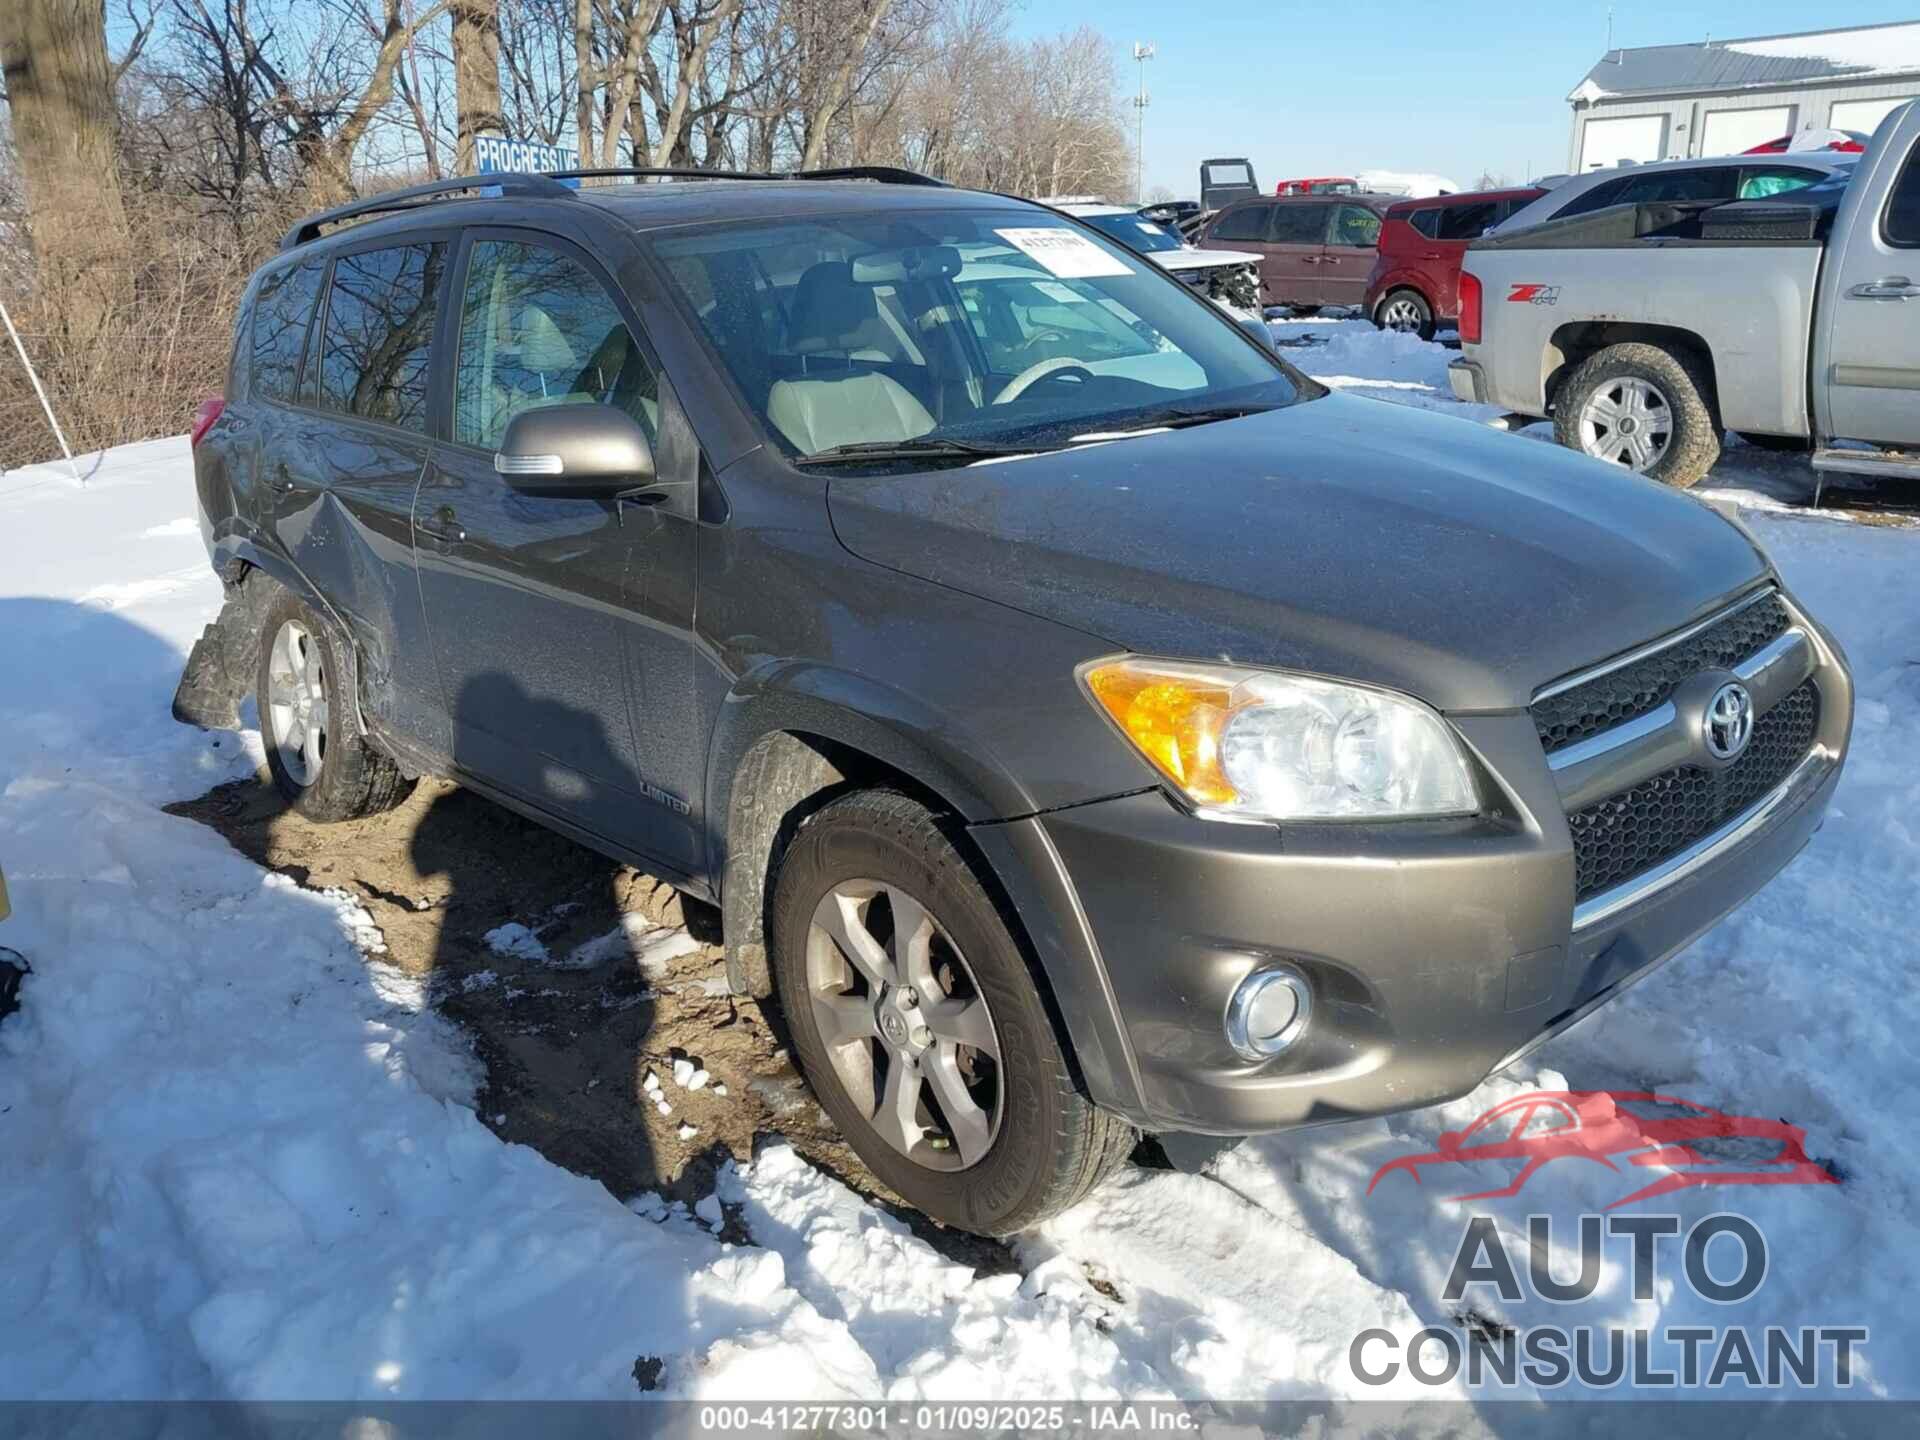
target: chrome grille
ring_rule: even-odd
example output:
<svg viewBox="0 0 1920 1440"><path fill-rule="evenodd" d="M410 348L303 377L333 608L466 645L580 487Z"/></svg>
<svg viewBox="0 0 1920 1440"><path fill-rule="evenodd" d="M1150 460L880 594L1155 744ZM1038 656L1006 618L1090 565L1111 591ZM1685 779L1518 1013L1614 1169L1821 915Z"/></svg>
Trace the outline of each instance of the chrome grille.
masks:
<svg viewBox="0 0 1920 1440"><path fill-rule="evenodd" d="M1529 708L1544 748L1550 753L1653 711L1670 698L1678 685L1702 670L1730 669L1785 632L1792 622L1776 591L1661 649L1565 689L1547 692Z"/></svg>
<svg viewBox="0 0 1920 1440"><path fill-rule="evenodd" d="M1573 838L1576 870L1576 903L1582 902L1651 869L1730 822L1785 779L1812 746L1819 722L1820 702L1816 684L1810 678L1757 719L1748 746L1734 763L1721 769L1680 765L1567 815Z"/></svg>

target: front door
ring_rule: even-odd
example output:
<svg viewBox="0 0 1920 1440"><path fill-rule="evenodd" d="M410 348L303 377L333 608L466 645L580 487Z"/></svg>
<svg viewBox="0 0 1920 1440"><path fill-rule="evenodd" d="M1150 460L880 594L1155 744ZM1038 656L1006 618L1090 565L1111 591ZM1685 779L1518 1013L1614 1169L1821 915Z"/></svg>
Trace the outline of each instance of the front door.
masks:
<svg viewBox="0 0 1920 1440"><path fill-rule="evenodd" d="M1267 297L1272 303L1319 304L1331 303L1322 273L1325 268L1327 224L1333 205L1327 201L1283 199L1275 202L1261 271Z"/></svg>
<svg viewBox="0 0 1920 1440"><path fill-rule="evenodd" d="M1344 203L1335 206L1320 271L1324 303L1355 307L1363 303L1368 279L1377 256L1381 219L1380 213L1363 205Z"/></svg>
<svg viewBox="0 0 1920 1440"><path fill-rule="evenodd" d="M1840 255L1829 258L1835 272L1822 297L1829 329L1828 363L1814 381L1826 386L1830 419L1825 427L1830 436L1904 447L1920 445L1920 105L1916 105L1862 166L1872 171L1851 181L1863 201L1853 212Z"/></svg>
<svg viewBox="0 0 1920 1440"><path fill-rule="evenodd" d="M587 403L612 404L638 419L667 467L697 468L697 452L671 435L663 444L657 368L635 340L639 330L590 259L557 239L509 231L476 231L467 244L452 342L456 356L445 439L436 448L413 510L419 577L459 770L617 845L690 867L688 778L657 774L658 757L643 753L634 725L649 689L683 681L690 647L693 555L692 483L673 488L687 503L642 504L526 494L495 473L492 457L512 417L534 407Z"/></svg>

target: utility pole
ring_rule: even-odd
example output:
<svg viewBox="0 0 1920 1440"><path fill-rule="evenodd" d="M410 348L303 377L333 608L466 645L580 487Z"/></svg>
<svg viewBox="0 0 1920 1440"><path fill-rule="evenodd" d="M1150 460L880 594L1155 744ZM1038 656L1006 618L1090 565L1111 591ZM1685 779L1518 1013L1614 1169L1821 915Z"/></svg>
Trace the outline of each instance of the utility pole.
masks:
<svg viewBox="0 0 1920 1440"><path fill-rule="evenodd" d="M1144 120L1146 109L1150 102L1145 76L1145 63L1154 57L1156 47L1151 43L1134 42L1133 57L1139 68L1139 91L1133 102L1137 112L1136 165L1136 204L1144 205Z"/></svg>

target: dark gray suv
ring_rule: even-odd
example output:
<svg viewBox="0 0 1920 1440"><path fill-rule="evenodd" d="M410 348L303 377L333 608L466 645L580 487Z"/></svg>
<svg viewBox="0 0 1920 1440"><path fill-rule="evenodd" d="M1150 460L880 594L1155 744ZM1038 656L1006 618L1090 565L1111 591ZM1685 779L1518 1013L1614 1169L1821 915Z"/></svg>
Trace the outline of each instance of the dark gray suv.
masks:
<svg viewBox="0 0 1920 1440"><path fill-rule="evenodd" d="M1748 535L1699 502L1573 454L1420 412L1329 394L1155 266L1054 210L879 172L567 186L538 176L401 192L304 221L244 297L228 389L194 431L205 536L230 600L191 660L176 707L185 718L230 725L253 692L275 782L312 819L345 820L394 804L422 774L459 782L720 906L731 985L777 1002L815 1093L874 1171L916 1206L959 1227L1004 1234L1071 1204L1125 1157L1139 1132L1232 1135L1389 1112L1454 1097L1642 976L1766 881L1814 832L1837 779L1850 732L1851 684L1833 639L1797 606Z"/></svg>

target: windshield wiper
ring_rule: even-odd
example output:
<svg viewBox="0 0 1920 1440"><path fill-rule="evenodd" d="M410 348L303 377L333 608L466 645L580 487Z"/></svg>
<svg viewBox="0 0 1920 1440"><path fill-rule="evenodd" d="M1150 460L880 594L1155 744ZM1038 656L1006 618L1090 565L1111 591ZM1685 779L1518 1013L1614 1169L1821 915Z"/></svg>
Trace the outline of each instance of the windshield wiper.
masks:
<svg viewBox="0 0 1920 1440"><path fill-rule="evenodd" d="M882 463L890 461L947 460L963 461L1034 453L1031 447L1000 447L952 439L921 438L896 441L872 441L847 443L794 459L792 463L800 467L833 463Z"/></svg>

